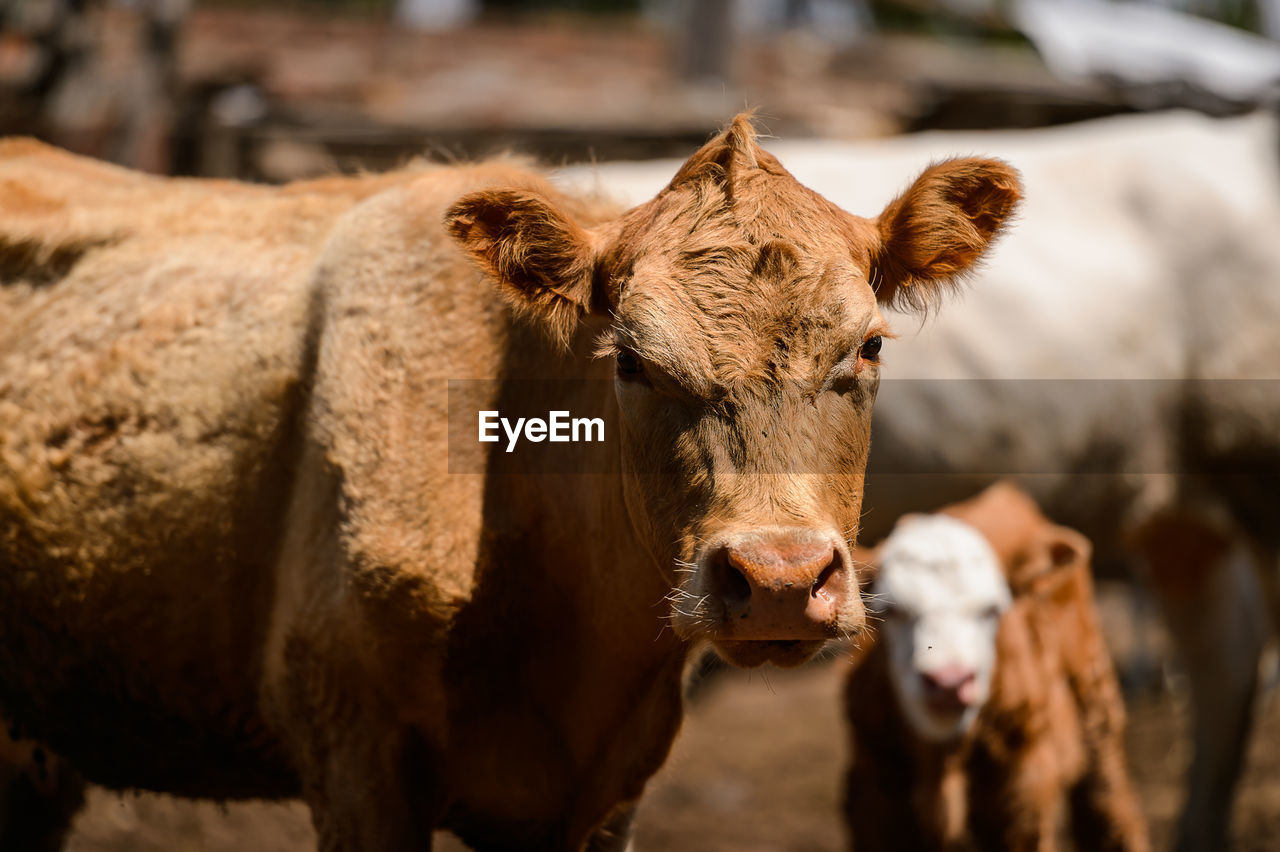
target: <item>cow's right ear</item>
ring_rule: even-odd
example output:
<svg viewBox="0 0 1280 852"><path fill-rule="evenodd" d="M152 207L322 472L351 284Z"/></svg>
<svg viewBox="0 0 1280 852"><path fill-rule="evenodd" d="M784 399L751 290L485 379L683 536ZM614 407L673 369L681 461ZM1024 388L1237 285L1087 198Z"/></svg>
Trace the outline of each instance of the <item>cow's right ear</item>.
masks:
<svg viewBox="0 0 1280 852"><path fill-rule="evenodd" d="M449 232L481 267L500 284L503 292L519 313L528 315L549 331L550 337L566 348L584 313L593 310L594 276L597 258L592 235L544 197L534 192L514 189L488 189L463 196L447 210L444 222Z"/></svg>

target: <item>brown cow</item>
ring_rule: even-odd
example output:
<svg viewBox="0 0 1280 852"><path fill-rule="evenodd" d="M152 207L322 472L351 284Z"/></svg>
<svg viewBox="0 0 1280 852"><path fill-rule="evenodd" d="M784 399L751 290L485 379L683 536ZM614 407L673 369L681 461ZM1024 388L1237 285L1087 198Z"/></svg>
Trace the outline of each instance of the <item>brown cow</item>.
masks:
<svg viewBox="0 0 1280 852"><path fill-rule="evenodd" d="M1150 843L1123 759L1123 702L1102 637L1092 597L1088 541L1074 531L1048 523L1027 494L1003 482L936 515L907 516L875 552L859 552L876 574L873 608L885 618L876 641L863 651L846 686L846 712L852 728L853 760L847 779L846 810L853 846L858 849L1054 849L1068 803L1072 837L1080 850L1146 850Z"/></svg>
<svg viewBox="0 0 1280 852"><path fill-rule="evenodd" d="M303 796L326 850L426 848L441 828L480 848L605 848L625 843L630 808L665 757L681 721L680 674L692 643L707 639L734 664L797 663L864 624L846 538L856 532L883 323L876 301L924 301L979 259L1019 199L1017 173L995 160L954 160L932 166L876 220L852 217L794 181L740 118L696 153L655 199L625 213L561 193L532 171L510 161L297 184L279 189L144 177L19 141L0 153L0 705L6 715L97 783L219 798ZM470 437L479 411L540 407L603 420L614 440L577 446L582 471L529 470L497 444L451 473L450 406L465 413ZM544 379L580 380L549 404ZM453 398L448 379L474 380Z"/></svg>

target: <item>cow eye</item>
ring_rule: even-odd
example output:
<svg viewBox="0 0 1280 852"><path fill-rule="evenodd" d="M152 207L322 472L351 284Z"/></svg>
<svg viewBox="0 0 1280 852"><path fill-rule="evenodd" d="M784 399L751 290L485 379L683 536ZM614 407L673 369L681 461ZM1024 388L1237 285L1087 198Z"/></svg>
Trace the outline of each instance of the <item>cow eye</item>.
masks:
<svg viewBox="0 0 1280 852"><path fill-rule="evenodd" d="M618 377L626 379L635 379L643 376L643 368L639 359L633 352L621 348L616 355L616 370Z"/></svg>
<svg viewBox="0 0 1280 852"><path fill-rule="evenodd" d="M994 621L999 619L1001 614L1000 608L994 605L993 605L986 608L982 613L983 619Z"/></svg>
<svg viewBox="0 0 1280 852"><path fill-rule="evenodd" d="M883 336L877 335L865 340L859 351L859 355L862 359L872 363L878 363L880 351L883 343Z"/></svg>

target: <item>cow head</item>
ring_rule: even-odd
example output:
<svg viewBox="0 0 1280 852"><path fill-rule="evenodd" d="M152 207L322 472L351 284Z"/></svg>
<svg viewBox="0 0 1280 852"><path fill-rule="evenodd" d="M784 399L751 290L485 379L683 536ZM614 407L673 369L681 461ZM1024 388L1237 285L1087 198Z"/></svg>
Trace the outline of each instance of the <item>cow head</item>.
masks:
<svg viewBox="0 0 1280 852"><path fill-rule="evenodd" d="M671 606L673 629L687 639L709 639L730 662L797 664L814 654L827 640L861 630L865 617L848 553L858 527L872 407L880 376L880 349L890 332L879 308L887 303L923 307L976 263L1012 212L1021 194L1017 173L999 161L968 159L936 163L874 220L850 215L799 183L757 143L749 120L741 117L688 160L658 197L604 224L586 228L550 199L526 190L485 190L460 199L447 214L449 230L499 283L517 307L566 344L595 326L595 355L612 363L619 416L625 504L633 526L672 584Z"/></svg>

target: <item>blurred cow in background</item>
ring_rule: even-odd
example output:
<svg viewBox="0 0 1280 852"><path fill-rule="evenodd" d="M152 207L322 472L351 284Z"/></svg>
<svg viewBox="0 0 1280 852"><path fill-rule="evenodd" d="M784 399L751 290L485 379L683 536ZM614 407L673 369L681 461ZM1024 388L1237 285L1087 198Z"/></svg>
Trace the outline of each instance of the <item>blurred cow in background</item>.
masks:
<svg viewBox="0 0 1280 852"><path fill-rule="evenodd" d="M853 761L847 778L847 816L855 849L950 849L972 844L985 849L1053 849L1069 804L1071 833L1079 850L1146 850L1150 845L1123 758L1123 703L1098 624L1088 563L1089 543L1076 532L1047 522L1024 491L999 483L977 497L935 515L907 517L867 559L875 576L872 609L884 618L873 643L861 651L846 691L846 713L852 727Z"/></svg>

